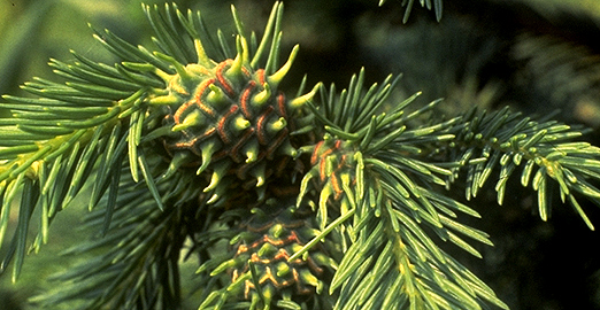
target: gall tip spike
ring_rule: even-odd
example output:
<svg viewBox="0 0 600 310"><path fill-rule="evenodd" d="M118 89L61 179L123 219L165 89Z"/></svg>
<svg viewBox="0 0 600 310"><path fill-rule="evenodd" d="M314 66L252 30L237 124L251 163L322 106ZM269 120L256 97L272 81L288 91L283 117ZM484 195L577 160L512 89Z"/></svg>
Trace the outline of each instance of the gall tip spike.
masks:
<svg viewBox="0 0 600 310"><path fill-rule="evenodd" d="M291 52L289 57L285 64L277 71L271 75L267 77L268 82L274 85L275 86L279 85L279 84L287 74L289 71L298 53L299 49L299 45L295 45Z"/></svg>
<svg viewBox="0 0 600 310"><path fill-rule="evenodd" d="M255 95L252 100L255 106L260 107L267 103L271 97L271 86L267 83L265 83L262 85L264 89Z"/></svg>
<svg viewBox="0 0 600 310"><path fill-rule="evenodd" d="M296 109L303 106L303 105L312 100L314 96L317 92L323 85L323 83L319 81L313 88L310 92L304 95L298 97L290 101L289 104L292 109Z"/></svg>

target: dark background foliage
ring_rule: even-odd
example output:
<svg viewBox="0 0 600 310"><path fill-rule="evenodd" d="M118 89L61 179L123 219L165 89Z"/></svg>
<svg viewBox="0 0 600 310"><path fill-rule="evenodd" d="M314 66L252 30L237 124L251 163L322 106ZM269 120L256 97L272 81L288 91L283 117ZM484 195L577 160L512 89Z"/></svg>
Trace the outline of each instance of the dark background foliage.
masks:
<svg viewBox="0 0 600 310"><path fill-rule="evenodd" d="M596 145L600 145L600 30L600 2L589 0L445 0L442 21L437 23L433 12L415 7L407 23L402 23L404 9L400 0L388 0L383 7L377 7L377 0L287 0L284 30L287 50L292 44L301 43L301 52L283 86L293 90L304 73L308 73L309 85L319 81L344 85L352 73L366 67L368 82L380 81L389 73L404 73L397 96L422 91L421 104L440 97L447 98L439 113L457 114L475 104L490 108L507 105L535 115L544 116L557 109L561 111L556 117L568 123L582 123L595 129L588 139ZM542 223L536 215L535 200L516 185L501 207L496 205L493 187L471 202L484 217L467 224L488 232L496 247L478 247L485 257L481 260L449 247L449 251L489 284L512 309L600 309L600 253L596 250L600 237L597 232L591 232L569 207L555 208L550 220ZM73 59L68 50L73 49L90 58L108 63L115 61L96 44L86 23L91 22L96 29L107 28L133 43L148 42L149 27L145 21L138 1L18 0L0 0L0 93L19 93L18 85L34 76L48 77L51 73L45 64L50 57L65 60ZM74 207L62 214L53 225L50 243L27 261L24 276L14 286L7 276L0 278L0 303L2 309L28 309L25 302L28 297L50 286L42 278L61 269L68 268L70 261L59 256L58 252L82 237L77 228L83 209ZM229 1L176 1L180 8L201 9L212 28L229 27ZM232 0L250 29L261 29L272 5L270 0ZM596 206L588 205L583 207L596 225L600 225L600 212ZM184 274L181 279L190 286L190 278ZM456 197L464 192L457 187ZM198 304L190 301L191 309ZM193 272L192 267L181 270ZM154 0L145 3L161 3Z"/></svg>

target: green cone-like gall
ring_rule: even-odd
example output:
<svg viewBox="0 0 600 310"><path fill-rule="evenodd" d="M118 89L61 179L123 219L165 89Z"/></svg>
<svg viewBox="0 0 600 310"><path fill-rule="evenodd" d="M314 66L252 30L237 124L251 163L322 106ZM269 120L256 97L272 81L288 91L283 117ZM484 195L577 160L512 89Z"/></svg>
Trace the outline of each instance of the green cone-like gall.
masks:
<svg viewBox="0 0 600 310"><path fill-rule="evenodd" d="M277 71L269 76L264 69L253 69L249 61L249 51L245 38L238 35L237 42L238 52L236 57L217 63L207 57L199 40L195 41L199 62L184 66L167 56L162 57L171 62L178 72L172 75L161 72L157 72L165 80L167 87L162 94L152 99L150 103L166 105L166 115L163 120L163 125L168 126L171 132L162 139L163 143L171 161L170 174L181 167L194 168L199 175L206 171L210 174L210 179L204 191L210 194L209 202L215 202L226 192L232 182L240 181L245 185L263 187L268 177L298 152L291 142L290 133L294 130L295 124L292 117L302 105L315 94L317 87L311 92L291 100L278 90L278 85L290 68L299 48L294 48L287 62Z"/></svg>

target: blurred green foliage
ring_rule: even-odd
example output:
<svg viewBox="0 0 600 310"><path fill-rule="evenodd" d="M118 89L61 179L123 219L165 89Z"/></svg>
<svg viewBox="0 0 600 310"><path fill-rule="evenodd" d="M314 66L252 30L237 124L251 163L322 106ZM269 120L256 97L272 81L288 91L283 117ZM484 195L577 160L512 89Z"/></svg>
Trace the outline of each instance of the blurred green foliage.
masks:
<svg viewBox="0 0 600 310"><path fill-rule="evenodd" d="M513 2L520 2L530 4L535 9L550 16L554 16L565 12L569 12L573 14L578 14L587 16L599 21L600 21L600 2L593 0L509 0Z"/></svg>

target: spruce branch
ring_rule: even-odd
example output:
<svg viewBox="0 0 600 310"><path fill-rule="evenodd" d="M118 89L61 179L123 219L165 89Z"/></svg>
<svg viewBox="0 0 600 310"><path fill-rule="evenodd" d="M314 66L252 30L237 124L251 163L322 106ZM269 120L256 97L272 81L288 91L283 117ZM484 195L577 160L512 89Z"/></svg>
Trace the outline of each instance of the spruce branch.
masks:
<svg viewBox="0 0 600 310"><path fill-rule="evenodd" d="M334 96L335 86L329 92L322 90L322 104L308 104L315 115L316 127L324 131L325 140L310 150L312 168L303 179L299 201L306 195L320 196L317 215L322 232L315 240L326 238L325 234L338 229L346 232L350 244L331 283L330 292L340 291L336 309L400 309L406 306L429 309L450 308L461 305L476 309L485 308L487 301L506 309L506 305L495 296L491 289L438 247L429 235L428 230L442 240L451 242L477 257L481 257L480 253L462 238L468 237L488 245L492 245L486 233L456 222L457 212L479 217L475 210L438 192L446 183L445 178L453 175L452 170L420 157L427 151L423 145L449 142L456 138L449 130L461 124L461 117L413 128L411 122L433 109L441 101L435 101L405 116L405 108L415 100L416 94L389 111L381 112L391 87L396 81L390 77L380 86L374 85L364 92L364 70L356 76L352 77L348 87ZM292 259L314 244L310 242L304 249L294 255ZM365 119L364 115L371 115L371 120ZM400 293L389 293L392 288Z"/></svg>
<svg viewBox="0 0 600 310"><path fill-rule="evenodd" d="M474 109L463 118L461 125L455 127L450 131L456 135L456 139L442 146L438 151L446 152L449 160L459 163L458 167L452 168L454 174L448 178L449 185L459 176L467 179L465 194L467 200L475 196L490 178L495 169L500 168L499 177L495 186L498 204L502 205L509 179L519 166L522 166L520 181L523 187L531 186L538 196L538 213L545 222L551 213L550 196L550 188L557 185L562 203L569 202L591 230L595 229L575 197L582 196L598 205L599 190L593 185L598 179L598 157L600 149L582 141L577 141L586 131L553 121L537 121L506 108L495 112L478 112Z"/></svg>
<svg viewBox="0 0 600 310"><path fill-rule="evenodd" d="M181 224L196 212L195 206L187 205L162 211L157 208L151 193L128 177L119 184L122 193L116 201L117 209L108 210L107 198L103 199L102 208L98 208L86 218L84 224L86 229L92 231L106 231L106 216L110 213L113 218L112 226L106 236L99 234L94 239L65 251L62 255L79 255L101 251L105 253L88 260L82 261L68 270L50 279L66 285L36 297L31 301L45 307L69 304L75 309L133 308L142 304L147 308L163 308L176 307L182 298L179 289L179 256L188 232L186 226ZM168 184L161 184L162 190Z"/></svg>
<svg viewBox="0 0 600 310"><path fill-rule="evenodd" d="M439 300L423 289L433 287L430 282L416 293L416 277L399 286L409 291L410 304L432 309L460 304L475 308L485 307L483 300L507 308L484 283L475 278L465 281L458 278L456 270L442 268L451 257L441 251L424 231L433 231L440 239L451 242L477 257L482 255L460 236L465 236L488 245L493 245L485 233L455 221L456 210L478 217L478 213L468 207L441 194L433 185L449 187L458 177L467 179L466 195L468 200L483 186L496 166L500 166L500 177L497 183L498 203L502 203L508 179L517 166L525 162L521 183L527 187L535 165L539 166L533 181L533 189L537 191L540 214L545 221L549 212L547 180L554 179L559 186L562 201L570 203L592 230L593 227L574 196L576 192L597 203L597 189L589 182L598 176L594 168L597 164L598 149L588 143L573 141L584 133L554 121L534 121L508 109L487 113L473 109L464 115L448 120L435 121L412 128L410 121L433 109L439 101L434 102L408 115L404 115L404 108L413 101L415 95L388 113L376 114L386 96L388 84L378 89L374 84L366 93L362 93L364 77L362 73L352 78L348 87L335 96L335 86L331 86L331 93L322 92L322 105L309 104L319 128L323 129L325 140L310 150L312 168L302 181L300 200L308 192L313 179L313 189L320 192L318 217L323 234L332 231L332 227L324 228L329 223L334 223L348 233L348 238L360 249L360 254L355 257L350 246L332 283L332 291L345 282L349 291L341 291L340 295L353 298L339 300L339 309L355 309L374 302L360 293L366 290L378 294L374 284L360 277L370 271L366 266L379 266L390 259L387 245L377 243L374 239L360 240L361 232L370 238L388 222L388 236L379 236L383 240L399 240L400 247L394 251L404 253L396 259L396 266L414 266L412 260L428 262L427 271L433 269L458 282L450 284L433 281L438 285L433 291L448 291L448 287L452 287L454 297L461 296L457 301L447 296ZM378 224L362 231L368 222L366 215L373 216L371 221ZM359 210L362 205L370 205L373 211L366 212ZM370 123L361 117L363 111L372 117ZM437 275L427 275L426 280L436 279ZM377 262L365 260L369 257L378 258ZM405 300L399 299L395 305L399 307ZM407 255L406 246L415 248ZM337 211L330 221L332 209ZM355 225L348 224L353 216ZM345 266L346 258L352 267ZM374 252L365 252L372 246ZM395 283L391 282L385 287L392 287ZM320 235L315 240L327 237ZM375 184L368 180L379 180ZM354 191L349 184L355 184ZM376 301L382 303L383 297Z"/></svg>
<svg viewBox="0 0 600 310"><path fill-rule="evenodd" d="M496 172L497 203L502 204L508 182L521 165L521 184L537 190L539 215L546 221L550 213L550 187L557 186L563 202L569 202L590 228L594 229L576 198L583 197L600 204L600 191L593 185L600 177L600 149L578 139L585 131L552 121L530 119L508 109L490 112L474 109L452 118L428 117L442 103L441 99L411 110L420 92L397 104L389 98L399 79L390 75L381 83L366 87L364 69L351 78L347 89L325 88L320 82L305 94L306 79L302 81L296 96L287 96L278 88L299 53L297 45L280 65L283 5L275 2L261 40L248 33L233 6L234 42L220 30L213 40L199 12L182 12L174 5L142 7L153 29L155 50L130 44L109 31L95 31L95 37L121 61L113 66L100 64L73 52L76 62L69 64L52 59L50 65L64 83L38 79L23 86L34 98L5 95L0 107L10 109L13 115L0 121L0 245L8 232L11 207L20 211L15 235L0 263L1 272L14 260L13 280L19 275L27 248L30 222L38 220L40 229L31 249L37 250L47 241L48 227L56 215L87 189L90 194L86 203L91 212L84 225L98 234L96 239L68 250L65 254L104 253L55 277L67 284L33 300L46 307L81 301L81 309L177 307L181 299L178 263L189 240L188 256L198 257L197 283L201 286L200 309L485 309L492 306L508 309L489 287L438 245L446 241L479 258L483 256L471 242L493 245L485 232L461 223L459 216L481 217L473 207L449 197L445 191L460 180L465 180L467 201L476 196ZM419 1L440 18L442 1ZM415 1L406 1L405 21Z"/></svg>

